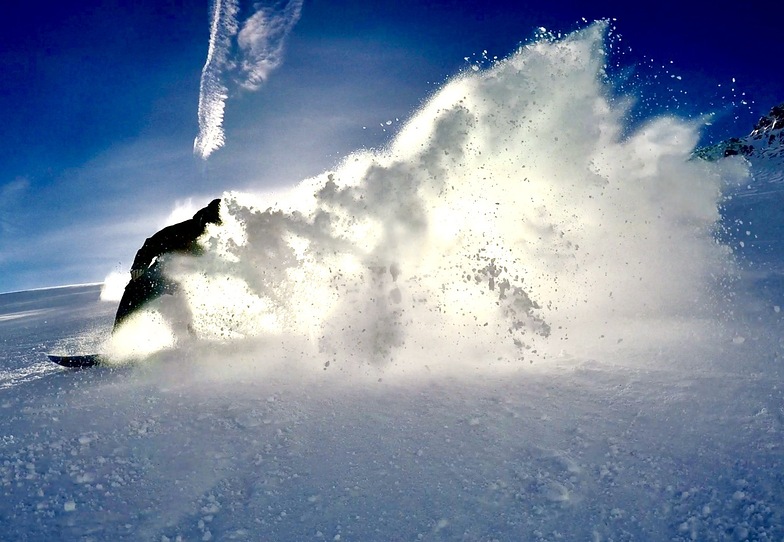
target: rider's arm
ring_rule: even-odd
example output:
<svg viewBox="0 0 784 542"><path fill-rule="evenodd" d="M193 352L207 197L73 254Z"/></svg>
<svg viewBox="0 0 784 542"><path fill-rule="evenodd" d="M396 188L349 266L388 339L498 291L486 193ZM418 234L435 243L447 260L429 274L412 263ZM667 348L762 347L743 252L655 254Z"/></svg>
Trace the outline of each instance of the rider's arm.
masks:
<svg viewBox="0 0 784 542"><path fill-rule="evenodd" d="M174 251L183 251L188 252L191 246L202 232L204 227L200 227L193 219L181 223L166 227L147 239L143 245L138 251L131 267L131 276L134 281L142 276L154 261L163 254Z"/></svg>

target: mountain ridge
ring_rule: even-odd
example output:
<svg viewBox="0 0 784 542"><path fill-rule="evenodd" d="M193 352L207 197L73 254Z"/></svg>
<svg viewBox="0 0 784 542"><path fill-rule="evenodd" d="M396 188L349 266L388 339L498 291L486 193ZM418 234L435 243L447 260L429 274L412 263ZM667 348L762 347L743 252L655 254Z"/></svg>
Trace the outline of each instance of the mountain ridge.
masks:
<svg viewBox="0 0 784 542"><path fill-rule="evenodd" d="M784 158L784 101L780 104L773 106L768 114L761 117L754 126L750 133L743 137L734 137L716 144L700 148L695 151L695 156L711 161L738 155L751 159L758 158Z"/></svg>

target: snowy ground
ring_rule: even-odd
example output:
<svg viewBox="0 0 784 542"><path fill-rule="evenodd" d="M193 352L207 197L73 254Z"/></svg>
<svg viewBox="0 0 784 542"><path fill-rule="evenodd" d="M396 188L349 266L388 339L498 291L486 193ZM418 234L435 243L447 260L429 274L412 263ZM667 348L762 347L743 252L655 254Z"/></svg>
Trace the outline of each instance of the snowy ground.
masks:
<svg viewBox="0 0 784 542"><path fill-rule="evenodd" d="M413 379L344 377L337 371L287 377L285 372L220 379L209 366L177 357L124 368L70 371L46 363L42 352L56 347L62 335L75 336L86 324L109 325L113 304L98 301L99 287L86 286L0 296L3 365L0 428L3 540L424 540L781 540L784 535L784 395L779 354L778 320L748 327L749 334L719 337L701 352L649 351L621 364L589 359L563 359L541 370L523 368L507 374L434 375Z"/></svg>

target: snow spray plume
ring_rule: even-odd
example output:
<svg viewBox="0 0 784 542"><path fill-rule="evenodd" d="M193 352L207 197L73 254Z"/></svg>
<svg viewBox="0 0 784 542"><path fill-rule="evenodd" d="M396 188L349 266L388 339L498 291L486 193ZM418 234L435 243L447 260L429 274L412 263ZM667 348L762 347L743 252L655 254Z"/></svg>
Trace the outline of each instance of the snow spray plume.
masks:
<svg viewBox="0 0 784 542"><path fill-rule="evenodd" d="M223 226L209 229L204 241L208 249L205 257L182 261L177 274L190 298L196 333L204 340L244 339L250 356L268 359L286 355L319 368L384 367L387 371L442 367L478 368L509 367L570 351L589 357L605 344L642 345L642 329L659 341L676 340L688 324L710 315L713 283L729 269L730 252L714 240L722 185L730 180L720 165L690 158L698 136L695 125L670 117L656 118L633 130L625 125L630 102L614 99L604 76L606 24L600 22L558 41L543 38L483 71L463 73L449 82L418 111L385 150L353 153L336 169L300 183L284 200L230 192L224 196Z"/></svg>
<svg viewBox="0 0 784 542"><path fill-rule="evenodd" d="M238 0L214 0L211 11L209 44L207 58L202 72L198 110L199 124L199 133L194 142L194 152L205 159L213 152L225 144L223 125L225 105L229 95L229 84L226 80L231 72L236 72L235 85L248 90L256 90L282 62L285 39L300 17L303 0L290 0L283 5L276 3L269 5L255 5L255 11L240 25L239 18L240 6Z"/></svg>

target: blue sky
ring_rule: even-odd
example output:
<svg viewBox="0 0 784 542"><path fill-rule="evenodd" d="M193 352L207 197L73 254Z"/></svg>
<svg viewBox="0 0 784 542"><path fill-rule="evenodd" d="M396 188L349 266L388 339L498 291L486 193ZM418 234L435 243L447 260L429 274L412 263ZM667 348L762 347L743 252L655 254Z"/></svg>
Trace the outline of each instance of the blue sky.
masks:
<svg viewBox="0 0 784 542"><path fill-rule="evenodd" d="M305 0L300 17L285 41L283 62L256 91L232 91L225 103L224 130L227 144L204 160L194 155L193 142L199 130L197 114L201 75L208 49L210 4L203 0L84 0L75 11L70 4L41 7L33 3L15 3L3 11L7 29L0 36L0 131L0 292L103 280L110 271L125 271L143 240L162 225L174 207L190 200L197 206L229 189L262 190L291 184L327 169L356 148L380 146L438 85L487 51L490 56L504 57L541 27L566 33L598 18L616 18L612 76L635 74L620 90L640 96L639 116L665 110L686 116L710 112L718 113L715 126L704 134L706 141L748 131L758 116L784 99L784 60L780 54L780 33L772 29L784 10L771 3L748 2L732 10L709 8L710 3L664 2L647 4L644 11L638 3L557 1L539 3L507 2Z"/></svg>

